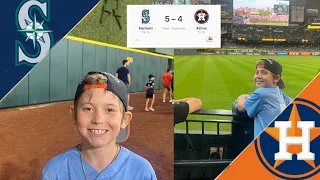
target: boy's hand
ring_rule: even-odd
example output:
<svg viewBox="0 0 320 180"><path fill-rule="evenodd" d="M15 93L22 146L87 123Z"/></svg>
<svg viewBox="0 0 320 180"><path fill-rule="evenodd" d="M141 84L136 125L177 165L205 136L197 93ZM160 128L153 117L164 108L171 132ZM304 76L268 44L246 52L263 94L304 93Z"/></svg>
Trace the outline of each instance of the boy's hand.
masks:
<svg viewBox="0 0 320 180"><path fill-rule="evenodd" d="M251 95L247 94L243 94L239 96L236 101L237 103L239 100L240 99L246 99Z"/></svg>
<svg viewBox="0 0 320 180"><path fill-rule="evenodd" d="M236 101L238 110L241 111L245 111L246 110L244 104L245 100L250 96L247 94L243 94L239 96Z"/></svg>

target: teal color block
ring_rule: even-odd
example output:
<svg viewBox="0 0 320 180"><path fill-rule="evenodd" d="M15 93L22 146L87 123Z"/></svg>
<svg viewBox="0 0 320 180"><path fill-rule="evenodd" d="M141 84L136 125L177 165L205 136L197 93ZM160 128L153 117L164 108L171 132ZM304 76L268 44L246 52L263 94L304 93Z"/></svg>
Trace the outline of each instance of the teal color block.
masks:
<svg viewBox="0 0 320 180"><path fill-rule="evenodd" d="M96 45L85 43L83 43L83 67L82 65L83 71L83 75L87 74L87 72L92 71L94 71L96 68L96 61L95 63L96 55Z"/></svg>
<svg viewBox="0 0 320 180"><path fill-rule="evenodd" d="M102 71L104 72L106 71L107 61L107 47L103 46L96 45L96 51L95 62L96 68L94 68L98 71Z"/></svg>
<svg viewBox="0 0 320 180"><path fill-rule="evenodd" d="M113 48L107 47L107 72L111 73L111 74L115 75L118 68L122 66L122 62L118 63L117 58L117 49Z"/></svg>
<svg viewBox="0 0 320 180"><path fill-rule="evenodd" d="M14 88L6 97L2 102L3 107L12 107L28 105L28 76L27 76L23 78L23 80L18 83Z"/></svg>
<svg viewBox="0 0 320 180"><path fill-rule="evenodd" d="M82 80L83 77L82 66L83 61L82 52L83 43L81 42L69 40L68 49L68 55L67 82L67 100L75 99L74 98L74 97L78 83Z"/></svg>
<svg viewBox="0 0 320 180"><path fill-rule="evenodd" d="M49 72L50 66L50 52L49 52L46 57L33 68L28 76L29 78L29 104L34 104L45 103L50 101L49 94L50 96L50 76Z"/></svg>
<svg viewBox="0 0 320 180"><path fill-rule="evenodd" d="M68 50L68 40L65 39L60 42L51 50L50 57L50 101L53 102L58 101L62 101L67 99L67 93L68 65L67 60L68 54L67 56Z"/></svg>

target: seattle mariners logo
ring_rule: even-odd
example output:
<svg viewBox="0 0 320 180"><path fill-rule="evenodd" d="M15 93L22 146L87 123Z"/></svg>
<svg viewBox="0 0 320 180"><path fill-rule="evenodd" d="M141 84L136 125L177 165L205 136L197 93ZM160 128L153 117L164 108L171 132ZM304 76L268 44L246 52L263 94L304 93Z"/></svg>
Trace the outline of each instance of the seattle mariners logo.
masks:
<svg viewBox="0 0 320 180"><path fill-rule="evenodd" d="M197 11L196 12L194 15L195 21L200 24L202 24L206 23L209 19L209 14L206 10L202 9L201 9Z"/></svg>
<svg viewBox="0 0 320 180"><path fill-rule="evenodd" d="M302 179L309 178L320 172L320 106L304 99L298 98L294 100L294 101L255 141L255 148L259 159L267 170L282 179Z"/></svg>
<svg viewBox="0 0 320 180"><path fill-rule="evenodd" d="M36 64L42 60L53 45L52 31L47 28L44 23L50 21L50 0L24 0L18 7L16 13L16 19L17 31L21 33L22 36L25 36L25 41L23 42L16 40L16 66L23 64L31 65L32 66ZM41 15L36 15L36 12L40 14ZM42 21L37 19L43 19Z"/></svg>
<svg viewBox="0 0 320 180"><path fill-rule="evenodd" d="M142 12L142 24L146 24L149 23L150 19L149 13L149 9L144 9Z"/></svg>

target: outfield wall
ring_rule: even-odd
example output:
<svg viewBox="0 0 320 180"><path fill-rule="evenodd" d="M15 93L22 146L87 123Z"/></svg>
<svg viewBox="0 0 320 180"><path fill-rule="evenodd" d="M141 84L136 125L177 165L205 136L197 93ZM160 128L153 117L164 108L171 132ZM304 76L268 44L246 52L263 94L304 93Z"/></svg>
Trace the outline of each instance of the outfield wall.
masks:
<svg viewBox="0 0 320 180"><path fill-rule="evenodd" d="M132 81L131 92L140 92L145 91L144 86L148 79L148 75L152 73L156 76L155 85L155 89L161 89L161 76L167 70L168 66L171 62L173 57L137 50L128 49L123 47L112 46L107 44L94 42L86 42L82 39L70 38L63 40L56 45L41 62L36 65L31 71L10 93L0 104L0 108L4 108L30 105L70 100L74 98L77 85L84 75L90 71L105 71L115 75L118 68L122 66L122 61L128 57L133 57L133 62L130 66Z"/></svg>

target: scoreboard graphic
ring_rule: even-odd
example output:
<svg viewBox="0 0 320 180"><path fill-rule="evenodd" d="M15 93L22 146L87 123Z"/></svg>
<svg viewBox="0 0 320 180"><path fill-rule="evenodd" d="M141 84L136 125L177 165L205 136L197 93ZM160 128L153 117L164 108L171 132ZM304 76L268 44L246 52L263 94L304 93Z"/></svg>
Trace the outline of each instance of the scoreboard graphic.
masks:
<svg viewBox="0 0 320 180"><path fill-rule="evenodd" d="M221 48L221 14L220 5L190 5L186 6L176 5L127 5L127 47L134 48Z"/></svg>

